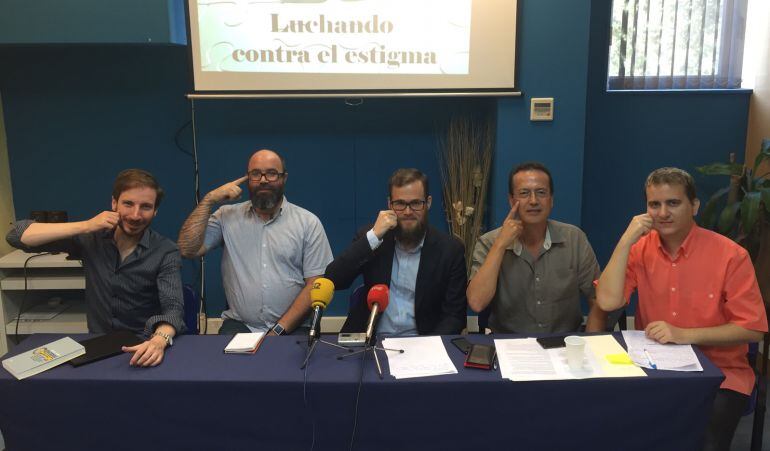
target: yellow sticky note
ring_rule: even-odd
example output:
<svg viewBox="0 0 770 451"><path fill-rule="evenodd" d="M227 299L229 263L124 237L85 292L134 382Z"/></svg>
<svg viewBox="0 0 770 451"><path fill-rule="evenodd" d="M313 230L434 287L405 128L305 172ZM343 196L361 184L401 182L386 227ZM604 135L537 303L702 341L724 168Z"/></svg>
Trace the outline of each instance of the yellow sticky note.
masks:
<svg viewBox="0 0 770 451"><path fill-rule="evenodd" d="M619 364L630 365L634 363L627 353L619 353L617 354L608 354L604 356L610 363L615 364Z"/></svg>

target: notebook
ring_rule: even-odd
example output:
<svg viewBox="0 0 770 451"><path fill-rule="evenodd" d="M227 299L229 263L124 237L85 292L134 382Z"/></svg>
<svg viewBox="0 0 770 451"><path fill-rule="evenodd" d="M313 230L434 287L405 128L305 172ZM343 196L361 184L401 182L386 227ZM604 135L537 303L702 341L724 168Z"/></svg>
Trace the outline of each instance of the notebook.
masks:
<svg viewBox="0 0 770 451"><path fill-rule="evenodd" d="M52 368L83 354L85 351L83 346L69 337L65 337L15 356L3 360L2 364L5 369L18 379L23 379L34 375Z"/></svg>
<svg viewBox="0 0 770 451"><path fill-rule="evenodd" d="M85 349L85 354L74 359L70 360L70 364L75 367L94 362L123 353L122 346L133 346L141 343L145 341L128 331L116 331L98 337L85 340L81 342Z"/></svg>
<svg viewBox="0 0 770 451"><path fill-rule="evenodd" d="M249 353L252 354L256 352L262 342L263 339L266 334L265 332L260 332L256 333L237 333L229 343L224 350L225 353L238 353L245 354Z"/></svg>

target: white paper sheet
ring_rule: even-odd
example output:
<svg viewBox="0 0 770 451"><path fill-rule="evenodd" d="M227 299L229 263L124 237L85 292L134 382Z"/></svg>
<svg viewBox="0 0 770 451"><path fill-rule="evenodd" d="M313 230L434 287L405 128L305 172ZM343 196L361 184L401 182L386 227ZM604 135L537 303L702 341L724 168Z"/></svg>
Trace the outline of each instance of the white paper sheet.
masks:
<svg viewBox="0 0 770 451"><path fill-rule="evenodd" d="M642 367L650 369L682 371L704 371L691 345L661 344L646 337L644 331L622 331L623 337L627 345L629 355L636 364Z"/></svg>
<svg viewBox="0 0 770 451"><path fill-rule="evenodd" d="M387 338L382 340L382 348L403 349L403 353L392 351L387 351L390 374L397 379L420 377L448 374L456 374L457 370L448 355L442 340L440 336L427 336L423 337L413 337Z"/></svg>
<svg viewBox="0 0 770 451"><path fill-rule="evenodd" d="M606 377L633 377L646 376L642 370L630 371L606 371L604 363L599 360L600 356L592 349L593 345L602 350L607 349L607 336L585 336L586 342L583 365L580 369L574 370L569 367L566 356L566 348L543 349L535 338L515 339L499 339L495 341L502 377L516 381L580 379ZM617 349L623 350L616 342ZM609 347L613 352L616 348Z"/></svg>

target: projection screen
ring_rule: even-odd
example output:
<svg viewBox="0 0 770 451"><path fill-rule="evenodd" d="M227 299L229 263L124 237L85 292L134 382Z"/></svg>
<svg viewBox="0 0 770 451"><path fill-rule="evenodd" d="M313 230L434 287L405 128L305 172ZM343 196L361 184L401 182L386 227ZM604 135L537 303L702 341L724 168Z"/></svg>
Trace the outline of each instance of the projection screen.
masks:
<svg viewBox="0 0 770 451"><path fill-rule="evenodd" d="M515 77L517 14L517 0L188 0L187 6L192 68L195 92L202 93L405 93L436 92L445 94L496 91L514 93L518 90Z"/></svg>

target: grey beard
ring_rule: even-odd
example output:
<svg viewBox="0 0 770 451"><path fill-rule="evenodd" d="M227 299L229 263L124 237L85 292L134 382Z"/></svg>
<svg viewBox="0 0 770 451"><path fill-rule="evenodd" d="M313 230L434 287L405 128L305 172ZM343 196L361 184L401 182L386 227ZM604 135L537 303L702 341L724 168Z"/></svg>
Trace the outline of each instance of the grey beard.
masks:
<svg viewBox="0 0 770 451"><path fill-rule="evenodd" d="M251 201L254 208L258 210L270 210L274 209L279 202L283 194L281 190L275 190L268 193L252 193L251 197Z"/></svg>

